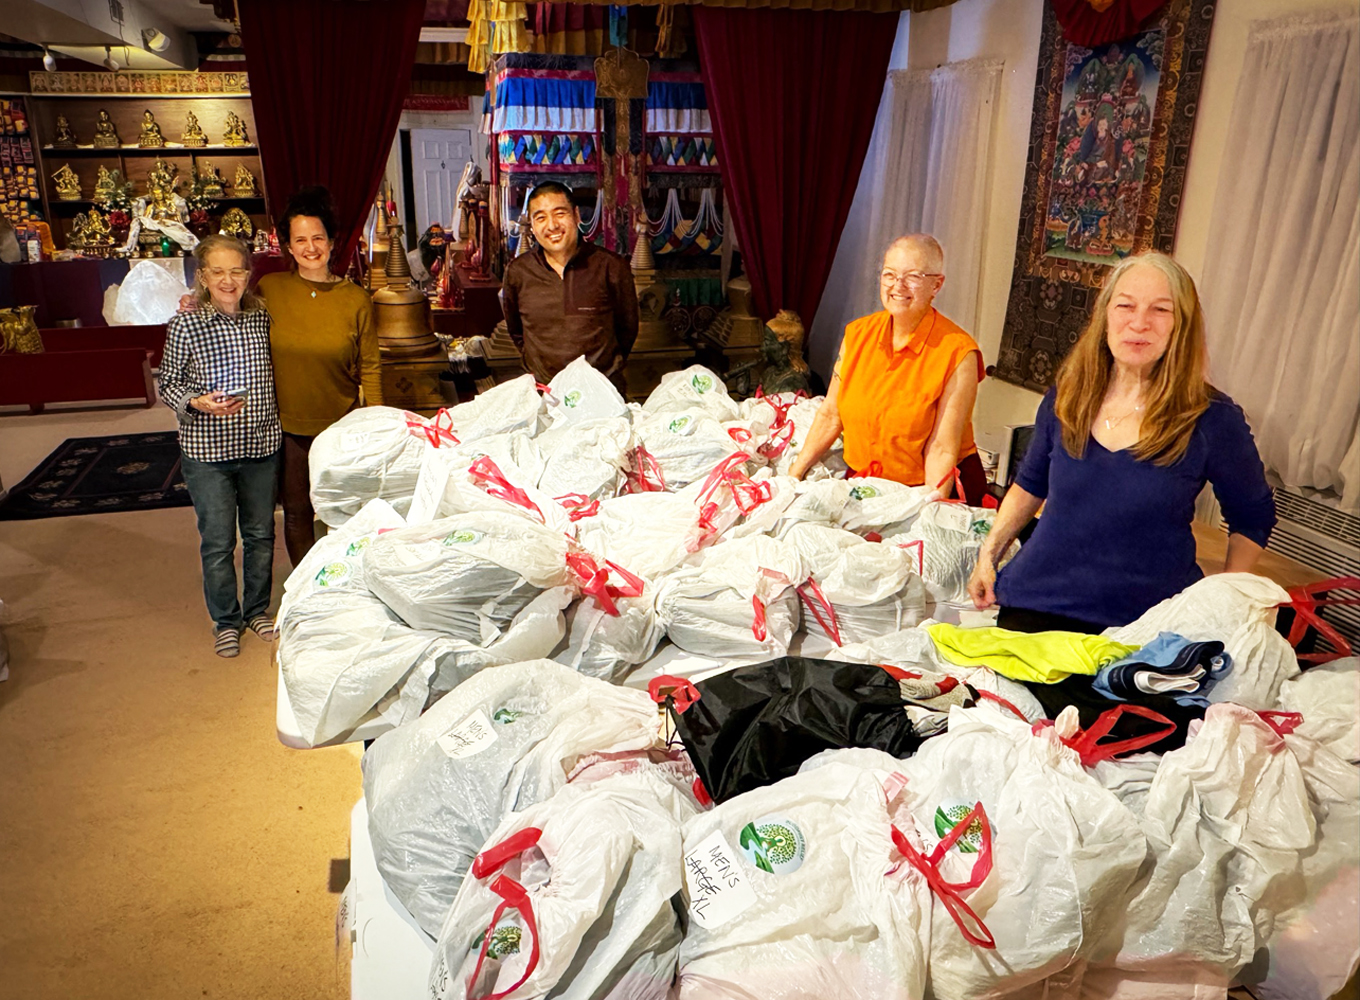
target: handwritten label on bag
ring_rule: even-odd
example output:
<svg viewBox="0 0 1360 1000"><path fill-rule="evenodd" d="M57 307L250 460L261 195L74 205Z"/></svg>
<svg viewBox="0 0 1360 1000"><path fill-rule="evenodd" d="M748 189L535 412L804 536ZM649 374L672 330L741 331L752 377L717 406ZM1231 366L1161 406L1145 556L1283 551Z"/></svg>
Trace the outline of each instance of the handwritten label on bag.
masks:
<svg viewBox="0 0 1360 1000"><path fill-rule="evenodd" d="M711 930L739 916L757 902L756 895L736 859L736 855L719 829L706 838L684 857L686 885L690 901L690 916L702 927Z"/></svg>
<svg viewBox="0 0 1360 1000"><path fill-rule="evenodd" d="M461 759L473 756L483 751L496 741L497 737L490 720L483 710L478 709L469 718L436 741L449 758Z"/></svg>

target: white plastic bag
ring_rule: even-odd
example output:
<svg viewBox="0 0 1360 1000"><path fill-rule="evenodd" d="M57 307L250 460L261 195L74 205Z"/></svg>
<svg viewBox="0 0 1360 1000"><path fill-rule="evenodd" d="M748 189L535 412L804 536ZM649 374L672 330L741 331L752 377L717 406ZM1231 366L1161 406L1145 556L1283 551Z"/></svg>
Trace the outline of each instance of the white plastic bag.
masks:
<svg viewBox="0 0 1360 1000"><path fill-rule="evenodd" d="M613 498L623 484L633 442L632 426L626 419L613 417L595 420L569 422L545 432L537 439L545 454L544 467L537 481L539 491L555 499L574 495L586 501Z"/></svg>
<svg viewBox="0 0 1360 1000"><path fill-rule="evenodd" d="M1341 993L1360 965L1360 921L1357 917L1357 903L1360 899L1360 770L1318 742L1302 735L1286 735L1283 740L1300 764L1318 831L1316 847L1303 856L1302 869L1307 895L1301 904L1276 916L1274 932L1267 944L1268 967L1261 969L1260 953L1238 980L1251 984L1252 994L1262 1000L1326 1000Z"/></svg>
<svg viewBox="0 0 1360 1000"><path fill-rule="evenodd" d="M379 532L406 526L403 519L385 500L375 499L368 502L353 518L316 541L285 581L283 588L284 593L275 619L280 629L294 604L301 598L319 589L341 589L351 587L366 587L363 568L363 552Z"/></svg>
<svg viewBox="0 0 1360 1000"><path fill-rule="evenodd" d="M691 500L670 492L648 492L623 495L602 501L595 515L577 522L577 537L581 546L599 558L611 560L649 581L659 579L690 557L684 542L698 519L698 511Z"/></svg>
<svg viewBox="0 0 1360 1000"><path fill-rule="evenodd" d="M1316 842L1316 829L1299 763L1274 730L1254 712L1234 704L1211 705L1197 734L1180 749L1165 754L1147 793L1140 822L1156 865L1129 908L1116 959L1099 963L1133 971L1147 970L1172 983L1178 979L1226 986L1273 934L1276 915L1300 902L1302 857Z"/></svg>
<svg viewBox="0 0 1360 1000"><path fill-rule="evenodd" d="M775 462L775 471L781 475L786 475L803 447L814 422L817 413L824 401L824 397L819 396L796 402L787 412L787 419L794 424L794 431L788 443ZM844 460L842 443L839 438L824 457L807 471L804 480L810 482L828 478L842 478L850 469Z"/></svg>
<svg viewBox="0 0 1360 1000"><path fill-rule="evenodd" d="M478 393L471 401L459 404L447 411L452 433L465 445L485 437L519 431L523 431L532 437L538 433L544 416L544 403L536 388L533 376L526 374Z"/></svg>
<svg viewBox="0 0 1360 1000"><path fill-rule="evenodd" d="M497 996L515 1000L547 997L581 1000L607 996L637 1000L664 1000L670 994L681 931L671 899L680 889L680 824L697 810L656 774L619 775L587 786L569 785L551 799L508 817L493 833L462 886L440 932L430 979L430 1000L458 1000L470 996Z"/></svg>
<svg viewBox="0 0 1360 1000"><path fill-rule="evenodd" d="M1220 573L1203 578L1176 595L1157 604L1129 625L1105 630L1104 635L1118 642L1140 646L1150 643L1161 631L1173 632L1191 641L1221 640L1234 665L1232 671L1214 686L1208 695L1210 702L1232 702L1259 710L1272 708L1278 701L1281 683L1299 673L1297 657L1286 639L1275 630L1276 605L1290 600L1287 592L1272 580L1246 573Z"/></svg>
<svg viewBox="0 0 1360 1000"><path fill-rule="evenodd" d="M941 902L935 902L930 958L931 989L938 1000L984 1000L998 998L1058 972L1090 952L1101 930L1122 913L1134 890L1148 847L1133 815L1084 771L1076 754L1061 744L1050 729L1032 735L1030 725L986 709L952 709L947 733L927 740L916 755L900 765L908 780L905 794L918 829L935 832L927 846L948 832L979 801L992 825L993 867L990 876L965 899L996 941L994 951L971 945ZM978 845L967 836L946 853L939 870L949 881L964 881Z"/></svg>
<svg viewBox="0 0 1360 1000"><path fill-rule="evenodd" d="M687 410L670 409L646 414L640 419L635 418L633 428L636 440L659 466L667 490L676 491L705 478L718 463L740 449L718 420L698 407Z"/></svg>
<svg viewBox="0 0 1360 1000"><path fill-rule="evenodd" d="M877 762L892 759L858 751L833 751L806 763L802 773L735 797L687 822L683 831L690 927L681 949L679 997L683 1000L831 1000L920 1000L924 992L931 927L931 895L921 875L904 865L893 839L894 814L884 787L890 772L877 770Z"/></svg>
<svg viewBox="0 0 1360 1000"><path fill-rule="evenodd" d="M1300 735L1317 740L1338 756L1353 763L1360 761L1360 658L1352 657L1315 665L1281 683L1277 707L1281 710L1300 713L1303 721L1297 730Z"/></svg>
<svg viewBox="0 0 1360 1000"><path fill-rule="evenodd" d="M458 645L448 636L435 631L412 629L364 586L316 590L295 601L280 626L278 656L283 678L302 739L314 747L354 729L375 707L379 718L395 726L416 718L424 708L429 696L430 684L443 659L453 655Z"/></svg>
<svg viewBox="0 0 1360 1000"><path fill-rule="evenodd" d="M983 544L995 520L997 511L972 507L959 503L934 502L925 504L907 530L884 539L913 551L919 542L919 553L927 589L933 601L940 603L962 604L968 600L967 585ZM1014 541L997 566L1003 566L1019 550L1019 543Z"/></svg>
<svg viewBox="0 0 1360 1000"><path fill-rule="evenodd" d="M364 756L364 788L375 855L385 881L426 931L436 936L473 857L509 813L549 799L563 786L581 755L612 748L639 749L660 744L656 707L644 693L587 678L551 661L535 660L487 669L471 677L414 721L379 737Z"/></svg>
<svg viewBox="0 0 1360 1000"><path fill-rule="evenodd" d="M438 630L475 645L487 645L499 637L510 621L540 592L571 583L566 563L567 539L557 532L510 512L478 511L385 533L368 545L365 558L367 582L375 594L412 627Z"/></svg>
<svg viewBox="0 0 1360 1000"><path fill-rule="evenodd" d="M801 585L799 591L806 606L804 621L809 636L820 635L839 645L859 642L917 625L925 616L926 595L921 578L915 573L908 553L892 545L869 542L848 530L812 523L794 524L781 539L800 551L815 585Z"/></svg>
<svg viewBox="0 0 1360 1000"><path fill-rule="evenodd" d="M578 357L561 370L549 383L549 392L544 399L547 419L553 427L563 427L603 419L628 418L628 408L622 396L605 375L596 369L582 357Z"/></svg>
<svg viewBox="0 0 1360 1000"><path fill-rule="evenodd" d="M371 406L351 411L315 437L309 453L310 496L318 517L330 527L340 526L373 498L386 499L403 517L409 509L427 443L424 428L430 425L424 418L393 407Z"/></svg>
<svg viewBox="0 0 1360 1000"><path fill-rule="evenodd" d="M849 488L847 503L841 514L840 523L841 527L864 534L875 532L886 538L905 532L913 525L920 514L940 494L931 486L907 486L891 480L871 477L860 477L846 481Z"/></svg>
<svg viewBox="0 0 1360 1000"><path fill-rule="evenodd" d="M699 365L694 365L682 371L666 373L642 406L650 414L679 411L690 412L698 408L719 422L739 419L738 405L729 396L726 385L715 373Z"/></svg>
<svg viewBox="0 0 1360 1000"><path fill-rule="evenodd" d="M807 577L802 557L793 547L766 536L751 536L703 550L697 564L678 569L661 584L657 594L657 610L669 638L677 646L696 655L730 659L769 659L786 654L800 617L794 587Z"/></svg>

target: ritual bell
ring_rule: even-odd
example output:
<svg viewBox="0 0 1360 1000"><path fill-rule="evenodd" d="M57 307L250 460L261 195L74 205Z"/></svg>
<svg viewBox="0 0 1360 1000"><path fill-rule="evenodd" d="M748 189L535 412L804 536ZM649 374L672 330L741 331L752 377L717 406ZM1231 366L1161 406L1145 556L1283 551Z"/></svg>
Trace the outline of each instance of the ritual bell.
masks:
<svg viewBox="0 0 1360 1000"><path fill-rule="evenodd" d="M412 286L412 276L402 242L402 227L394 221L388 224L389 241L385 266L386 285L372 294L380 352L394 358L409 358L437 354L441 348L433 333L429 302L424 294Z"/></svg>

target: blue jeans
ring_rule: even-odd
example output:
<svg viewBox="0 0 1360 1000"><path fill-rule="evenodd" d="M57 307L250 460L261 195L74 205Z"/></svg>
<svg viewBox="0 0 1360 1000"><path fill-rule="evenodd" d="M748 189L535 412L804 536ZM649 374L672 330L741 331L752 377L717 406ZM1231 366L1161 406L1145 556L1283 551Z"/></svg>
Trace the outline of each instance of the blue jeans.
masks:
<svg viewBox="0 0 1360 1000"><path fill-rule="evenodd" d="M216 627L240 627L256 615L267 613L271 598L274 544L274 519L279 459L277 453L268 457L221 462L203 462L182 456L182 470L197 516L206 605ZM243 547L243 599L238 603L234 560L238 520Z"/></svg>

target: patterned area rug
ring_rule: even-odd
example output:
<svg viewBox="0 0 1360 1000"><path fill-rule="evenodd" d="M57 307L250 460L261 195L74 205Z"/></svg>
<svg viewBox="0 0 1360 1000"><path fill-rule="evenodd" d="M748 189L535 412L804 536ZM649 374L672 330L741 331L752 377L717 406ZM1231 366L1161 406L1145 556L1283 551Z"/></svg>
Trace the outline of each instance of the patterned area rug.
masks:
<svg viewBox="0 0 1360 1000"><path fill-rule="evenodd" d="M13 487L0 509L0 520L21 520L106 512L188 506L192 503L180 469L181 456L176 432L163 432L120 436L67 439L17 486Z"/></svg>

